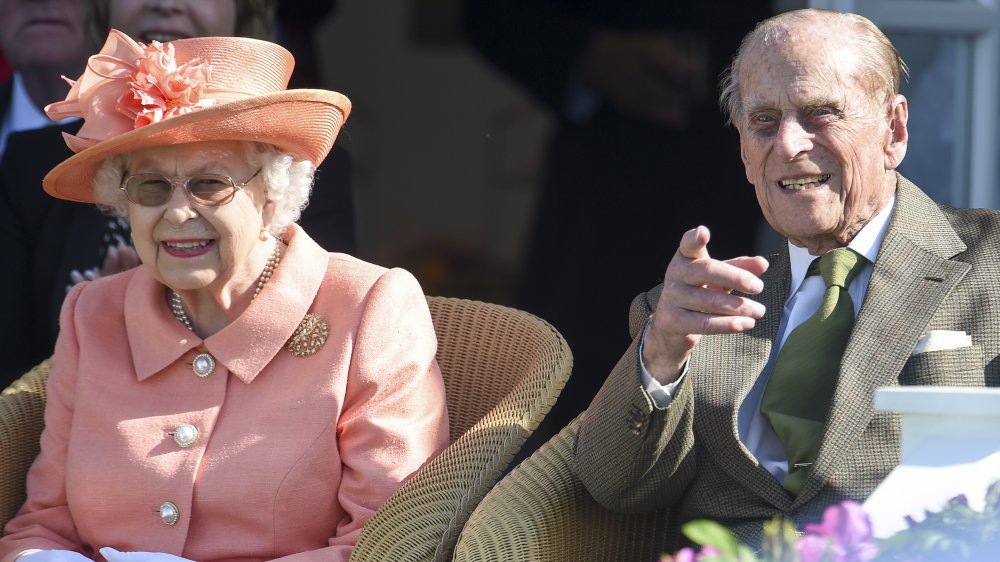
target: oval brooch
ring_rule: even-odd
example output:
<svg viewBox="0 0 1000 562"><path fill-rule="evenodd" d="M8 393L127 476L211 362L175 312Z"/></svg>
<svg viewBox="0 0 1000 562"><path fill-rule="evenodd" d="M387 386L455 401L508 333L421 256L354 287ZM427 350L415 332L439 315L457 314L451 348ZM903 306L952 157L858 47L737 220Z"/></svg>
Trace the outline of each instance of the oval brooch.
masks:
<svg viewBox="0 0 1000 562"><path fill-rule="evenodd" d="M288 341L287 348L290 352L299 357L307 357L314 354L326 343L329 333L329 325L323 318L315 314L307 314L300 323L291 337Z"/></svg>

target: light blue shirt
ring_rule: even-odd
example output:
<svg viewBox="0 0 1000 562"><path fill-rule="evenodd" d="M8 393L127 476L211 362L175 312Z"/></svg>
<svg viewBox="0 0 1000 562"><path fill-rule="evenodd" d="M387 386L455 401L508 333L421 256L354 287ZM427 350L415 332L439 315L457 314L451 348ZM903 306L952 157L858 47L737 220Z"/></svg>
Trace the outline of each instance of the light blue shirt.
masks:
<svg viewBox="0 0 1000 562"><path fill-rule="evenodd" d="M776 358L789 333L818 309L825 291L825 284L821 276L815 275L807 278L808 269L814 258L807 250L788 243L791 273L789 297L784 306L777 335L777 345L773 346L767 363L751 390L740 406L738 417L739 439L765 468L781 482L788 471L788 461L782 444L767 418L760 412L761 400ZM887 205L870 221L862 229L847 246L867 258L868 262L848 287L857 314L864 300L875 262L895 201L894 196ZM641 365L643 384L658 409L664 409L670 404L674 391L685 375L687 370L677 381L668 385L660 385L646 369L645 365Z"/></svg>

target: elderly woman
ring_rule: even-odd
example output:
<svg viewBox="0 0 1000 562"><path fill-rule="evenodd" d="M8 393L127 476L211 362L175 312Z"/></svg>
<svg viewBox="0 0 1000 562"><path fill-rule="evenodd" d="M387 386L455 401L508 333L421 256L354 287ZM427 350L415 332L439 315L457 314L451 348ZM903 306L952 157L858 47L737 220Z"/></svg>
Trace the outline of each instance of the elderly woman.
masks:
<svg viewBox="0 0 1000 562"><path fill-rule="evenodd" d="M436 342L424 295L412 275L325 251L293 222L307 201L314 165L326 156L351 105L343 95L323 90L285 90L294 63L286 50L269 42L233 37L195 38L145 46L114 30L65 100L47 108L51 115L78 115L85 120L79 134L65 139L76 153L45 176L44 189L52 196L110 207L128 218L142 265L124 273L75 286L66 299L49 387L41 452L28 474L27 500L0 540L1 562L109 560L266 560L288 556L298 560L347 560L366 520L395 489L448 443L444 387L435 359Z"/></svg>

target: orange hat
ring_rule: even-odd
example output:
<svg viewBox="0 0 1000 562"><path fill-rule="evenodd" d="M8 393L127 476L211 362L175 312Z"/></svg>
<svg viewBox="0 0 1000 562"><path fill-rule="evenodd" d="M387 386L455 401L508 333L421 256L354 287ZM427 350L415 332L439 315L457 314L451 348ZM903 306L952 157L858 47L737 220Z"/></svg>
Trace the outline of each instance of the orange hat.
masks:
<svg viewBox="0 0 1000 562"><path fill-rule="evenodd" d="M45 107L50 118L83 117L84 123L76 136L63 133L68 146L76 153L52 169L43 180L44 191L55 197L80 202L94 202L93 178L102 161L115 155L158 146L217 140L254 141L267 143L317 166L326 157L351 109L351 102L338 92L316 89L286 89L295 62L292 56L285 48L269 42L239 37L200 37L146 45L136 42L121 32L113 29L100 53L91 57L82 76L73 85L65 100Z"/></svg>

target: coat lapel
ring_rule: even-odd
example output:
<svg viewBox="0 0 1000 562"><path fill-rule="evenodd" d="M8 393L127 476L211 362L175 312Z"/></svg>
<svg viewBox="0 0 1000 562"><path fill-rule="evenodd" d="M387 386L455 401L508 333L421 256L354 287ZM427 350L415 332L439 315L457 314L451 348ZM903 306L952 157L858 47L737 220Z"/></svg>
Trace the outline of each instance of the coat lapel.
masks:
<svg viewBox="0 0 1000 562"><path fill-rule="evenodd" d="M874 415L874 392L877 387L894 385L918 340L945 298L971 268L967 263L949 260L966 248L937 205L908 180L899 176L895 208L881 245L867 292L846 350L831 407L831 411L818 457L794 505L803 504L816 494L837 469L839 459L850 453Z"/></svg>
<svg viewBox="0 0 1000 562"><path fill-rule="evenodd" d="M697 385L695 410L697 414L695 428L698 440L703 442L718 465L734 479L780 509L787 509L791 503L790 497L772 475L762 467L753 455L739 439L738 424L739 408L766 365L781 321L782 310L788 294L790 274L790 267L787 247L783 247L781 253L770 257L770 266L763 276L764 290L755 299L766 306L766 314L751 331L736 335L706 336L696 348L696 354L692 361L693 370L699 365L710 365L712 370L690 373L693 383Z"/></svg>

